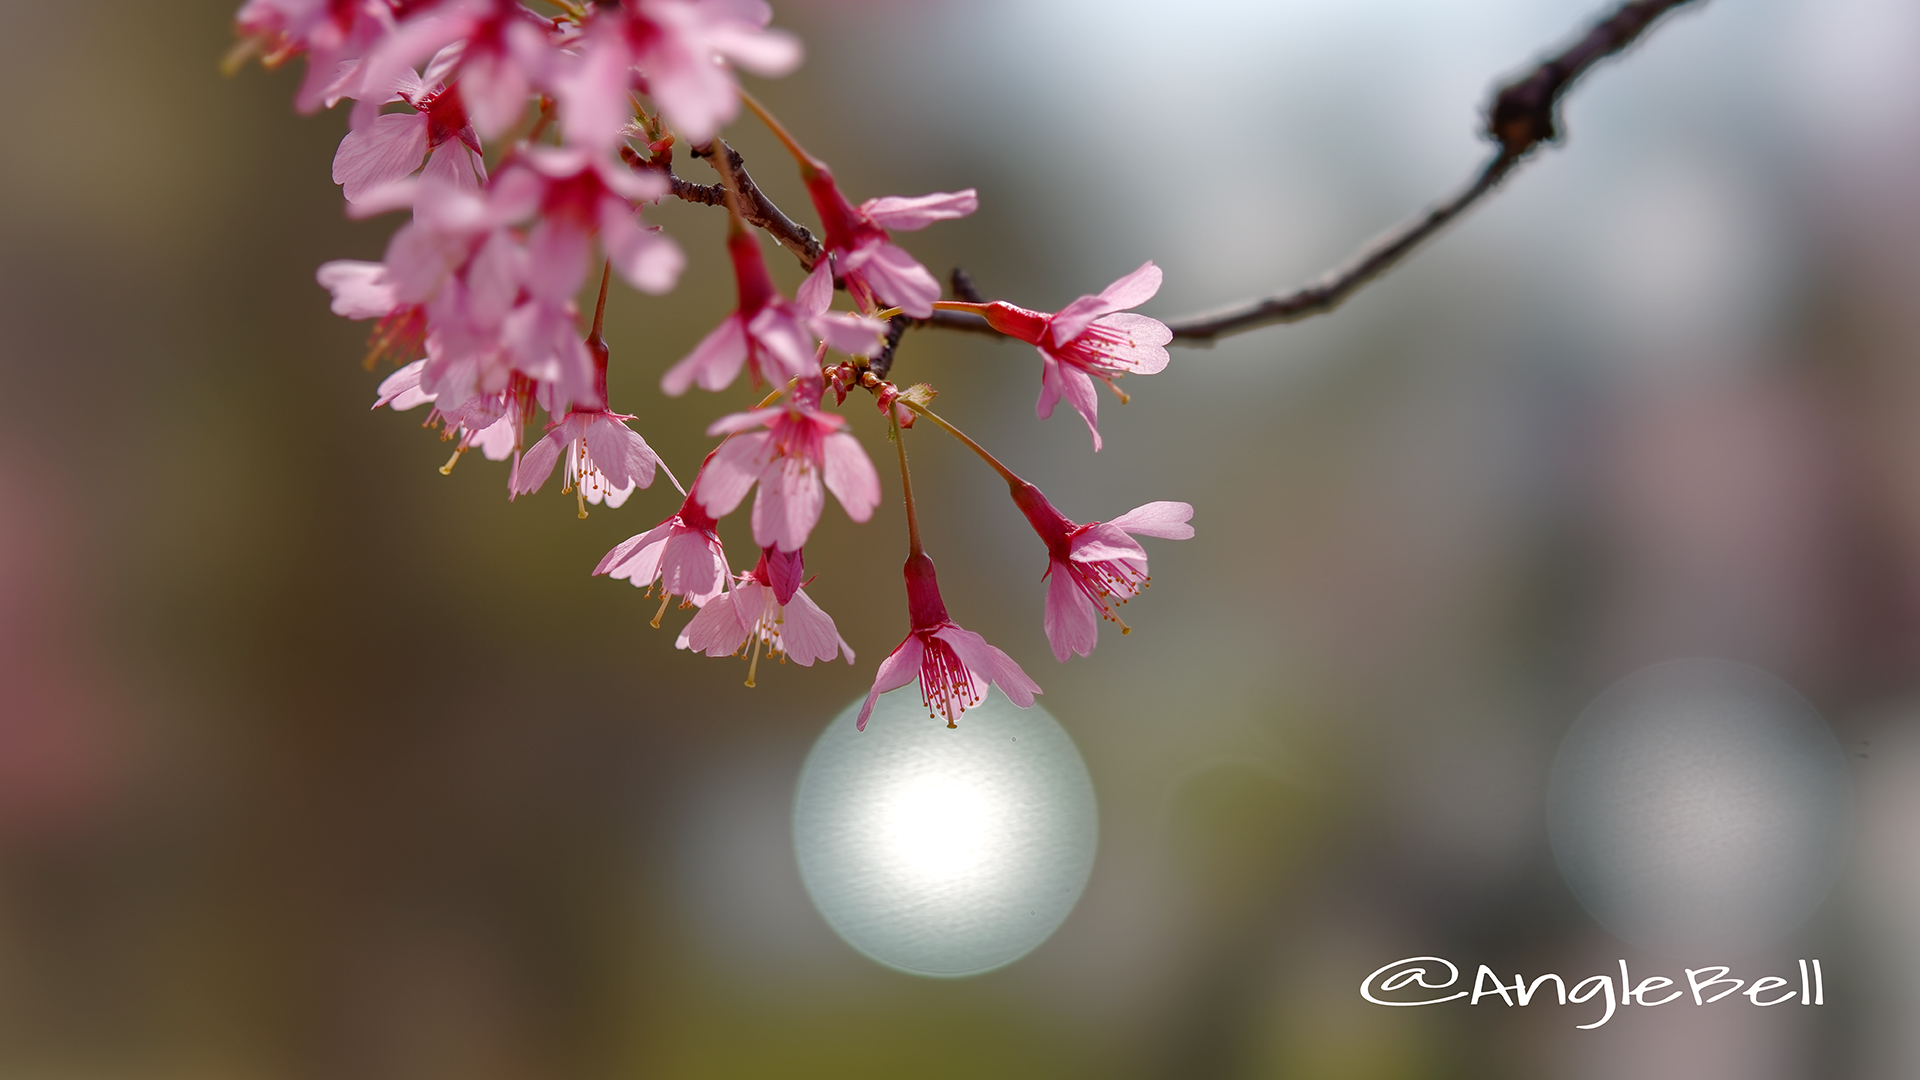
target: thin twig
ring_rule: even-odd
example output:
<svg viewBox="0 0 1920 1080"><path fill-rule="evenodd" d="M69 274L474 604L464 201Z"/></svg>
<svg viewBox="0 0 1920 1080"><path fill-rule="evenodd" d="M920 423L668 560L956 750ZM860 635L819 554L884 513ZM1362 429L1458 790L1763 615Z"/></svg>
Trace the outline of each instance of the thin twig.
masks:
<svg viewBox="0 0 1920 1080"><path fill-rule="evenodd" d="M1632 0L1592 26L1577 42L1500 89L1488 112L1487 134L1500 148L1468 185L1418 218L1379 238L1344 264L1301 289L1168 323L1175 340L1204 345L1221 336L1273 323L1292 322L1333 310L1360 288L1386 271L1492 190L1538 145L1558 138L1557 110L1560 97L1594 64L1627 48L1668 12L1698 0Z"/></svg>

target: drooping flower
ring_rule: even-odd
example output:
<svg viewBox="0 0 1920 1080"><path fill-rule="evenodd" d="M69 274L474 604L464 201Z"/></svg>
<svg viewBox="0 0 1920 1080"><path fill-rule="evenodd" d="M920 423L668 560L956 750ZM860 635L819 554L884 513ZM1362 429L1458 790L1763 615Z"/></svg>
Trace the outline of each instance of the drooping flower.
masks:
<svg viewBox="0 0 1920 1080"><path fill-rule="evenodd" d="M459 438L452 458L441 470L448 474L459 457L476 446L488 460L506 460L518 446L527 409L516 405L515 395L508 391L470 397L450 410L443 410L436 403L438 396L422 388L422 377L429 360L423 359L406 365L389 376L378 385L374 410L386 406L397 412L410 410L422 404L435 404L424 426L444 423L445 439Z"/></svg>
<svg viewBox="0 0 1920 1080"><path fill-rule="evenodd" d="M403 304L398 301L395 289L384 264L354 260L333 260L318 268L315 280L332 294L331 309L336 315L355 320L376 319L375 326L369 337L368 368L384 357L399 362L418 355L425 345L428 320L425 308L418 303Z"/></svg>
<svg viewBox="0 0 1920 1080"><path fill-rule="evenodd" d="M580 516L586 517L586 503L619 508L636 487L650 487L660 460L643 438L624 423L634 417L599 410L573 409L549 428L546 434L516 462L509 478L510 499L539 490L564 455L565 463L564 490L577 492Z"/></svg>
<svg viewBox="0 0 1920 1080"><path fill-rule="evenodd" d="M455 80L474 129L484 138L494 138L508 130L525 114L531 89L544 81L555 60L554 25L516 0L449 0L405 22L377 46L363 63L362 86L374 86L395 82L397 73L409 70L437 52L429 74L445 71L444 81L453 86Z"/></svg>
<svg viewBox="0 0 1920 1080"><path fill-rule="evenodd" d="M403 101L415 111L403 113L369 113L342 139L332 165L332 176L349 202L358 202L368 193L425 167L423 175L460 187L475 188L485 183L486 172L479 138L469 121L459 84L427 83L409 67L397 74L392 87L369 91L363 101L376 107L387 100Z"/></svg>
<svg viewBox="0 0 1920 1080"><path fill-rule="evenodd" d="M1041 690L1007 654L987 643L979 634L963 629L950 619L938 588L933 563L923 552L914 552L904 566L911 628L908 635L879 666L874 682L858 716L856 728L863 731L879 694L919 680L922 702L933 718L945 717L949 727L955 726L959 715L982 700L990 684L998 687L1017 707L1028 708Z"/></svg>
<svg viewBox="0 0 1920 1080"><path fill-rule="evenodd" d="M1048 548L1048 588L1043 625L1056 659L1064 663L1071 653L1088 657L1097 643L1099 622L1102 617L1119 625L1123 634L1131 632L1113 608L1126 602L1149 584L1147 553L1133 537L1149 536L1167 539L1189 539L1195 534L1188 522L1194 512L1191 504L1165 501L1145 504L1109 522L1075 523L1056 510L1036 486L1010 483L1014 500Z"/></svg>
<svg viewBox="0 0 1920 1080"><path fill-rule="evenodd" d="M892 243L888 230L914 231L940 220L956 219L973 213L979 206L975 189L913 197L892 196L870 199L856 207L842 194L826 164L810 158L802 161L801 173L823 226L825 252L805 288L831 291L833 275L841 277L860 308L869 311L895 305L914 318L928 318L941 292L939 283L927 269L903 249Z"/></svg>
<svg viewBox="0 0 1920 1080"><path fill-rule="evenodd" d="M395 27L394 5L386 0L247 0L236 13L235 28L241 40L227 60L230 69L256 53L268 69L304 53L308 59L306 74L294 100L298 111L308 113L334 105L357 85L362 56Z"/></svg>
<svg viewBox="0 0 1920 1080"><path fill-rule="evenodd" d="M706 514L695 496L690 494L676 513L652 529L625 540L608 552L593 572L627 580L637 588L660 588L661 604L650 624L657 629L672 596L681 596L683 606L701 607L722 594L730 573L715 520Z"/></svg>
<svg viewBox="0 0 1920 1080"><path fill-rule="evenodd" d="M997 330L1036 346L1043 360L1042 386L1035 411L1042 420L1051 416L1055 403L1064 398L1085 420L1097 452L1103 443L1097 428L1097 395L1092 379L1099 378L1120 394L1112 380L1126 374L1151 375L1164 369L1169 359L1164 346L1173 338L1168 328L1156 319L1124 311L1150 299L1159 289L1163 274L1151 260L1094 296L1083 296L1054 314L1039 313L1001 301L974 307Z"/></svg>
<svg viewBox="0 0 1920 1080"><path fill-rule="evenodd" d="M730 591L707 602L680 634L675 646L714 657L738 655L751 643L752 650L746 686L754 686L759 658L764 649L770 659L791 660L802 667L843 654L848 664L855 663L855 652L838 634L832 619L809 598L803 588L794 588L787 601L779 601L765 554L751 573L740 575Z"/></svg>
<svg viewBox="0 0 1920 1080"><path fill-rule="evenodd" d="M841 416L820 411L821 380L802 380L784 404L723 417L708 428L708 435L731 435L712 455L698 490L703 506L716 520L733 511L757 481L759 486L750 517L756 544L788 551L799 551L821 516L824 503L823 487L834 494L851 520L867 521L881 498L877 470Z"/></svg>
<svg viewBox="0 0 1920 1080"><path fill-rule="evenodd" d="M678 397L694 384L715 392L733 383L744 363L755 386L768 382L778 383L817 371L814 342L818 339L851 356L874 356L880 349L885 323L865 316L828 312L832 289L802 289L798 303L781 298L766 268L758 240L731 215L727 244L736 277L738 306L684 358L667 371L661 383L666 394Z"/></svg>
<svg viewBox="0 0 1920 1080"><path fill-rule="evenodd" d="M738 91L730 67L737 66L764 76L782 76L799 64L802 50L791 35L767 29L772 10L761 0L628 0L617 9L609 5L590 20L576 65L555 78L555 90L561 105L562 129L569 143L601 150L610 148L631 116L631 93L640 86L654 99L668 124L691 145L707 144L738 111Z"/></svg>

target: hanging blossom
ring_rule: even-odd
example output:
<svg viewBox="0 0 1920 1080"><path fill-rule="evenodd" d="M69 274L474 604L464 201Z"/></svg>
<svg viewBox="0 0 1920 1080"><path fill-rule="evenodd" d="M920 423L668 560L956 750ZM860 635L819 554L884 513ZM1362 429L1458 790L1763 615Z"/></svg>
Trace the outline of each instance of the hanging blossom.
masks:
<svg viewBox="0 0 1920 1080"><path fill-rule="evenodd" d="M363 103L377 107L388 101L403 102L414 111L401 113L356 112L355 126L341 141L332 165L332 179L341 186L348 202L359 202L368 192L417 172L459 187L476 188L487 182L480 140L469 120L460 86L421 78L410 66L393 75L388 85L364 90Z"/></svg>
<svg viewBox="0 0 1920 1080"><path fill-rule="evenodd" d="M306 55L308 63L304 79L294 98L297 110L307 114L334 105L358 85L362 57L396 28L396 19L417 4L397 4L382 0L247 0L236 13L235 28L240 40L225 62L230 71L251 56L259 55L265 67L276 68L295 56Z"/></svg>
<svg viewBox="0 0 1920 1080"><path fill-rule="evenodd" d="M1043 360L1042 384L1035 412L1042 420L1050 417L1056 403L1063 397L1086 421L1096 452L1103 444L1097 425L1097 395L1092 379L1099 378L1125 400L1113 381L1126 374L1150 375L1163 370L1169 361L1165 346L1173 338L1170 330L1158 320L1124 311L1142 304L1158 292L1162 279L1162 271L1150 261L1095 295L1081 297L1056 313L1045 314L1000 301L982 305L947 303L945 307L978 312L995 329L1036 346Z"/></svg>
<svg viewBox="0 0 1920 1080"><path fill-rule="evenodd" d="M975 189L913 197L892 196L870 199L856 207L842 194L826 164L809 157L801 157L801 174L823 226L825 255L814 270L808 286L819 290L831 286L833 275L840 277L860 308L871 311L894 306L916 318L928 318L941 294L940 285L929 271L902 248L892 243L888 230L916 231L936 221L963 218L978 209Z"/></svg>
<svg viewBox="0 0 1920 1080"><path fill-rule="evenodd" d="M702 476L697 476L679 511L652 529L627 539L611 549L595 568L594 574L629 580L635 588L661 589L661 604L650 624L657 629L672 597L681 596L683 607L701 607L722 593L731 574L715 522L698 502Z"/></svg>
<svg viewBox="0 0 1920 1080"><path fill-rule="evenodd" d="M736 66L768 77L784 75L798 66L803 53L796 38L767 28L772 10L761 0L627 0L621 6L600 8L588 22L578 61L554 79L567 141L584 146L607 147L631 117L631 94L642 88L657 104L666 120L690 145L705 145L738 111L739 99L731 68Z"/></svg>
<svg viewBox="0 0 1920 1080"><path fill-rule="evenodd" d="M842 653L849 666L855 662L855 652L839 635L832 619L797 585L783 602L775 589L768 556L764 553L753 571L740 575L730 591L707 602L688 624L676 641L676 647L715 657L741 655L750 644L752 649L746 686L755 686L758 663L763 649L769 658L809 667L817 660L829 660Z"/></svg>
<svg viewBox="0 0 1920 1080"><path fill-rule="evenodd" d="M425 427L444 422L445 439L459 438L453 457L441 471L448 474L460 456L477 445L488 460L505 460L519 447L524 410L514 407L511 396L504 391L500 394L470 397L449 414L436 407L430 413ZM379 385L373 410L386 406L397 412L436 402L436 396L421 389L421 376L428 361L422 359L411 363L393 373Z"/></svg>
<svg viewBox="0 0 1920 1080"><path fill-rule="evenodd" d="M671 396L683 395L692 384L710 391L723 390L735 380L744 364L755 388L766 382L780 383L819 371L814 342L819 341L851 356L871 357L880 351L885 324L867 316L829 312L833 289L831 281L816 274L804 283L795 302L781 298L769 274L757 239L742 227L737 215L730 214L727 246L735 274L739 306L662 377L662 389Z"/></svg>
<svg viewBox="0 0 1920 1080"><path fill-rule="evenodd" d="M494 138L506 132L526 114L530 93L537 87L547 87L562 55L558 46L572 44L571 28L542 17L517 0L450 0L406 21L382 40L363 62L360 83L363 88L395 83L402 74L433 56L428 73L437 74L448 84L455 83L473 129L483 138Z"/></svg>
<svg viewBox="0 0 1920 1080"><path fill-rule="evenodd" d="M510 498L539 491L557 464L564 460L564 490L577 492L580 517L586 517L585 505L605 503L611 508L620 507L636 487L650 487L661 460L643 438L624 423L634 417L597 410L574 409L550 427L546 434L515 463L509 477Z"/></svg>
<svg viewBox="0 0 1920 1080"><path fill-rule="evenodd" d="M981 701L990 685L999 687L1016 707L1029 708L1041 690L1007 654L987 643L981 635L959 627L948 614L938 588L933 563L923 552L914 552L904 566L911 628L905 639L882 662L856 721L857 730L864 730L879 694L919 681L922 701L932 718L945 718L952 728L961 714Z"/></svg>
<svg viewBox="0 0 1920 1080"><path fill-rule="evenodd" d="M1089 656L1097 643L1099 622L1103 618L1120 626L1124 635L1131 630L1113 609L1144 590L1150 581L1146 551L1133 537L1148 536L1175 540L1192 538L1192 506L1183 502L1162 501L1145 504L1109 522L1075 523L1056 510L1036 486L1023 482L1011 485L1014 501L1045 544L1049 554L1048 587L1043 625L1055 658L1064 663L1071 654Z"/></svg>
<svg viewBox="0 0 1920 1080"><path fill-rule="evenodd" d="M881 498L877 471L857 439L848 432L845 417L820 411L821 379L801 380L783 404L724 417L709 427L707 434L732 436L712 454L700 488L703 508L716 519L731 513L755 484L760 484L751 513L752 532L757 544L792 552L801 549L821 516L825 491L831 491L852 521L867 522Z"/></svg>

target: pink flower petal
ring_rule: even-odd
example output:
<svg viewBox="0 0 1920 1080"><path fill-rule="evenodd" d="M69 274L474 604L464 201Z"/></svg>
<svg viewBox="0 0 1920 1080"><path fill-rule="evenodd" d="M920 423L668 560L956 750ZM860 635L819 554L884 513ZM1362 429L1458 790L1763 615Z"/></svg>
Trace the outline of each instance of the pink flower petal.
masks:
<svg viewBox="0 0 1920 1080"><path fill-rule="evenodd" d="M681 396L692 385L696 384L708 391L719 391L730 385L738 375L747 354L747 338L737 311L729 315L686 356L666 372L662 379L662 390L670 396Z"/></svg>
<svg viewBox="0 0 1920 1080"><path fill-rule="evenodd" d="M1074 580L1072 569L1054 561L1050 566L1043 626L1054 655L1062 664L1073 654L1088 656L1097 644L1100 618L1094 604Z"/></svg>
<svg viewBox="0 0 1920 1080"><path fill-rule="evenodd" d="M833 620L808 597L804 590L796 592L783 609L780 635L787 657L801 666L811 666L815 660L830 660L844 649L848 664L854 663L854 653L839 636Z"/></svg>
<svg viewBox="0 0 1920 1080"><path fill-rule="evenodd" d="M696 484L694 494L700 505L711 517L718 519L732 512L759 478L763 465L761 458L768 433L763 431L736 435L720 446L709 459Z"/></svg>
<svg viewBox="0 0 1920 1080"><path fill-rule="evenodd" d="M1190 539L1195 533L1189 522L1194 512L1190 504L1174 501L1157 501L1140 506L1114 519L1108 523L1132 534L1179 540Z"/></svg>
<svg viewBox="0 0 1920 1080"><path fill-rule="evenodd" d="M408 175L420 167L427 151L428 121L424 114L414 112L378 115L371 124L350 132L343 138L333 162L332 175L334 182L342 185L347 201L357 201L365 191Z"/></svg>
<svg viewBox="0 0 1920 1080"><path fill-rule="evenodd" d="M629 489L633 486L649 487L653 481L658 457L641 435L633 431L623 422L602 417L586 426L584 438L589 456L595 466L604 473L616 489Z"/></svg>
<svg viewBox="0 0 1920 1080"><path fill-rule="evenodd" d="M1033 697L1042 691L1008 655L986 642L982 636L950 623L934 631L933 636L947 643L978 681L996 684L1015 705L1021 708L1032 707Z"/></svg>
<svg viewBox="0 0 1920 1080"><path fill-rule="evenodd" d="M696 605L703 605L723 590L730 573L719 541L695 530L682 528L674 531L666 543L659 565L659 577L663 588L668 594L680 595Z"/></svg>
<svg viewBox="0 0 1920 1080"><path fill-rule="evenodd" d="M809 314L819 315L828 311L831 305L834 289L832 277L831 260L823 256L796 292L796 303Z"/></svg>
<svg viewBox="0 0 1920 1080"><path fill-rule="evenodd" d="M936 221L956 219L972 214L979 207L975 189L967 189L959 192L930 194L917 197L888 196L868 200L860 206L860 211L876 224L893 231L913 231L921 229Z"/></svg>
<svg viewBox="0 0 1920 1080"><path fill-rule="evenodd" d="M397 370L380 383L377 389L377 398L372 408L376 409L391 403L394 411L404 411L434 400L435 395L424 392L420 387L421 376L427 360L422 359L413 362Z"/></svg>
<svg viewBox="0 0 1920 1080"><path fill-rule="evenodd" d="M396 306L394 287L383 264L352 260L334 260L322 265L316 272L316 281L332 294L331 310L337 315L353 319L363 319L388 315Z"/></svg>
<svg viewBox="0 0 1920 1080"><path fill-rule="evenodd" d="M834 349L852 356L872 357L882 350L886 324L878 319L850 314L831 313L814 316L808 321L812 332Z"/></svg>
<svg viewBox="0 0 1920 1080"><path fill-rule="evenodd" d="M933 302L941 296L940 286L929 271L904 250L890 243L877 243L854 254L865 254L856 271L870 283L875 294L882 302L900 307L905 313L917 318L931 317Z"/></svg>
<svg viewBox="0 0 1920 1080"><path fill-rule="evenodd" d="M662 553L673 530L671 519L647 531L624 540L609 551L595 567L593 575L610 574L616 579L628 579L636 587L644 587L652 583L657 576Z"/></svg>
<svg viewBox="0 0 1920 1080"><path fill-rule="evenodd" d="M881 500L881 490L876 468L855 436L845 432L835 432L822 439L823 477L826 488L832 492L850 518L856 522L866 522Z"/></svg>
<svg viewBox="0 0 1920 1080"><path fill-rule="evenodd" d="M701 608L687 626L677 642L678 646L713 657L724 657L734 655L749 638L750 627L741 616L744 611L757 611L760 590L754 586L744 586L732 592L717 596ZM754 595L746 596L747 589L753 589Z"/></svg>
<svg viewBox="0 0 1920 1080"><path fill-rule="evenodd" d="M563 442L560 429L549 432L531 448L516 462L509 476L510 502L520 494L529 494L537 492L551 474L558 463Z"/></svg>
<svg viewBox="0 0 1920 1080"><path fill-rule="evenodd" d="M766 469L760 477L760 487L752 509L751 522L755 542L762 547L777 547L790 551L802 548L820 517L825 502L819 475L808 463L793 457L784 457Z"/></svg>
<svg viewBox="0 0 1920 1080"><path fill-rule="evenodd" d="M884 660L877 670L874 682L857 718L856 728L863 731L879 695L906 685L918 679L925 652L925 647L918 633L909 633L904 641Z"/></svg>

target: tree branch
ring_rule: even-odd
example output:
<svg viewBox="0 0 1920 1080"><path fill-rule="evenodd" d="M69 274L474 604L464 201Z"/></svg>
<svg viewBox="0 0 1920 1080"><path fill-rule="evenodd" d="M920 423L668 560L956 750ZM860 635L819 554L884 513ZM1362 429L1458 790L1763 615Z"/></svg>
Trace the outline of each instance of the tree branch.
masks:
<svg viewBox="0 0 1920 1080"><path fill-rule="evenodd" d="M798 259L803 269L810 272L822 255L823 247L808 228L795 222L765 195L746 171L741 155L721 139L714 142L725 150L742 198L741 215L745 221L764 230ZM725 206L725 184L701 185L678 177L672 170L671 147L664 148L650 160L642 158L630 148L623 147L622 156L632 168L656 170L666 176L673 197L702 205ZM691 150L695 157L711 158L714 147L710 145Z"/></svg>
<svg viewBox="0 0 1920 1080"><path fill-rule="evenodd" d="M1222 336L1274 323L1292 322L1333 310L1356 291L1392 267L1496 187L1537 145L1559 138L1558 100L1596 63L1629 47L1667 12L1699 0L1631 0L1594 25L1578 41L1499 90L1488 112L1487 134L1500 148L1471 182L1453 196L1431 207L1425 214L1378 238L1345 263L1303 288L1168 323L1176 342L1207 344Z"/></svg>

